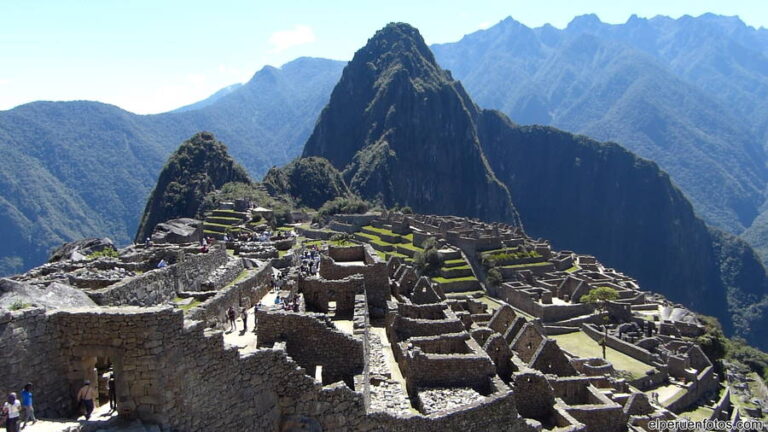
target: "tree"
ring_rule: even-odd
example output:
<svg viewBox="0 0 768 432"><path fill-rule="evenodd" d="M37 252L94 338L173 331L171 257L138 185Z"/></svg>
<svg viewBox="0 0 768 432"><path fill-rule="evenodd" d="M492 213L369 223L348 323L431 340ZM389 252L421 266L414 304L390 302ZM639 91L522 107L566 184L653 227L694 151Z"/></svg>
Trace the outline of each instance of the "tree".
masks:
<svg viewBox="0 0 768 432"><path fill-rule="evenodd" d="M614 288L602 286L591 290L585 295L581 297L581 301L585 303L589 303L595 306L595 312L600 313L605 312L608 302L618 299L618 293ZM602 349L603 357L605 360L606 356L607 325L605 321L603 324L604 336L602 342ZM603 319L607 322L607 316Z"/></svg>
<svg viewBox="0 0 768 432"><path fill-rule="evenodd" d="M331 236L330 240L337 243L338 245L342 246L349 243L352 243L352 235L348 233L338 233Z"/></svg>
<svg viewBox="0 0 768 432"><path fill-rule="evenodd" d="M494 267L488 270L486 280L487 284L495 288L500 286L503 281L503 277L501 273L498 269Z"/></svg>
<svg viewBox="0 0 768 432"><path fill-rule="evenodd" d="M428 276L434 276L439 272L440 266L440 259L437 251L438 247L436 239L431 237L426 239L422 245L423 251L417 252L414 256L414 263L416 268L420 270L421 274Z"/></svg>

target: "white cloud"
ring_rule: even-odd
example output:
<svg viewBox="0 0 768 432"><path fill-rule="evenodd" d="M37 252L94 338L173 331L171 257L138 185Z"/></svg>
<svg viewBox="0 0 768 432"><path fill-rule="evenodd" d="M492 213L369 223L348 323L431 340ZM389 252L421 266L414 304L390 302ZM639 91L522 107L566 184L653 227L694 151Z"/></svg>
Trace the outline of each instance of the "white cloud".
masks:
<svg viewBox="0 0 768 432"><path fill-rule="evenodd" d="M11 82L7 79L4 79L0 78L0 85L6 85L10 83Z"/></svg>
<svg viewBox="0 0 768 432"><path fill-rule="evenodd" d="M311 27L303 25L295 25L293 29L277 31L271 34L268 41L272 46L272 52L275 53L280 52L292 47L313 42L317 39Z"/></svg>

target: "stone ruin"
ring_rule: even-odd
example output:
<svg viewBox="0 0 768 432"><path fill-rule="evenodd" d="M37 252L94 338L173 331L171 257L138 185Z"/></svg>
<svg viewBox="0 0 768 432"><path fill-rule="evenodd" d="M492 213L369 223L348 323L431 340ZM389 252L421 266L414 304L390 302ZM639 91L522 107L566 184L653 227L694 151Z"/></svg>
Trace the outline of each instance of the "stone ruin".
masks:
<svg viewBox="0 0 768 432"><path fill-rule="evenodd" d="M700 330L689 314L661 312L671 305L640 291L636 282L590 257L551 250L548 242L530 239L518 228L452 217L386 213L379 215L348 215L331 221L330 229L354 233L371 224L412 237L415 245L430 237L438 237L442 260L465 259L477 281L460 289L421 275L407 255L382 258L382 251L363 241L351 246L318 247L320 267L315 276L298 272L299 257L310 251L296 237L218 242L203 253L197 243L137 245L120 251L119 257L80 261L64 260L39 267L2 284L14 292L44 291L62 286L83 296L83 304L46 304L15 310L0 310L0 351L0 389L14 389L31 380L37 385L37 414L46 417L69 417L76 410L74 395L84 379L103 383L106 367L117 377L117 415L176 431L210 430L443 431L607 431L646 430L651 419L669 419L718 385L713 366L698 346L682 338ZM652 374L630 380L602 358L582 358L560 347L555 336L579 331L597 341L607 319L609 347L653 366ZM616 288L620 298L601 315L579 299L597 285ZM252 308L251 332L226 332L225 317L228 307ZM483 259L499 249L504 280L500 287L485 289ZM671 381L686 389L677 401L664 407L644 392ZM284 250L286 243L291 251L281 256L271 251ZM296 229L301 237L315 234ZM170 265L158 269L161 259Z"/></svg>

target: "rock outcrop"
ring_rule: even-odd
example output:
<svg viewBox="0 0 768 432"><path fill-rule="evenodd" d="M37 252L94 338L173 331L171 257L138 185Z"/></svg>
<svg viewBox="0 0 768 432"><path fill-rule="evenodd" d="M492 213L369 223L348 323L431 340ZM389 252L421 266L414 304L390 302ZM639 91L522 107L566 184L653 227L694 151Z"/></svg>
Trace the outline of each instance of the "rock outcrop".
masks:
<svg viewBox="0 0 768 432"><path fill-rule="evenodd" d="M95 252L101 252L105 250L110 250L115 251L116 249L112 241L108 238L87 238L71 242L68 242L55 249L51 255L48 262L54 262L71 259L75 260L82 259Z"/></svg>
<svg viewBox="0 0 768 432"><path fill-rule="evenodd" d="M318 156L324 157L340 170L351 189L365 199L380 202L387 206L408 205L418 212L452 214L515 223L517 219L508 190L495 176L483 154L472 117L477 110L459 82L437 65L431 52L416 29L406 24L390 24L375 34L347 66L304 149L303 157Z"/></svg>
<svg viewBox="0 0 768 432"><path fill-rule="evenodd" d="M157 224L152 234L151 239L154 243L176 243L174 244L197 242L201 240L203 232L203 222L197 219L187 218L178 218Z"/></svg>
<svg viewBox="0 0 768 432"><path fill-rule="evenodd" d="M0 280L0 308L5 309L10 309L36 306L51 309L79 307L95 307L96 305L90 297L83 291L74 287L60 283L54 282L46 286L27 284L4 278Z"/></svg>

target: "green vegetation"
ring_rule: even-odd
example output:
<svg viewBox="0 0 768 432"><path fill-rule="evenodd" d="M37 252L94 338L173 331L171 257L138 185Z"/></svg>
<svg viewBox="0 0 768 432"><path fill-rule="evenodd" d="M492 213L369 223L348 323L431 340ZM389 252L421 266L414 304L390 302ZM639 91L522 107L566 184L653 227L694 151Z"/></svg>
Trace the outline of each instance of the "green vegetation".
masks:
<svg viewBox="0 0 768 432"><path fill-rule="evenodd" d="M539 267L551 265L552 264L546 261L541 262L532 263L524 264L518 264L501 266L501 267L506 268L516 268L535 267Z"/></svg>
<svg viewBox="0 0 768 432"><path fill-rule="evenodd" d="M578 331L572 333L550 336L555 339L560 347L573 354L582 357L599 357L604 348L583 332ZM613 349L608 347L604 358L612 363L615 369L625 371L631 374L632 378L636 379L644 377L647 371L653 369L652 366L642 362Z"/></svg>
<svg viewBox="0 0 768 432"><path fill-rule="evenodd" d="M354 244L352 235L348 233L338 233L331 236L330 239L331 241L340 246L350 245Z"/></svg>
<svg viewBox="0 0 768 432"><path fill-rule="evenodd" d="M440 262L438 254L437 243L436 239L433 237L429 237L422 245L424 250L416 252L414 256L414 264L421 275L432 276L436 275L440 269Z"/></svg>
<svg viewBox="0 0 768 432"><path fill-rule="evenodd" d="M469 276L457 278L446 278L438 276L439 277L432 277L433 282L442 283L462 282L467 281L477 281L477 278L474 276Z"/></svg>
<svg viewBox="0 0 768 432"><path fill-rule="evenodd" d="M500 271L495 268L491 268L487 273L486 282L489 286L494 287L500 287L503 281L503 277Z"/></svg>
<svg viewBox="0 0 768 432"><path fill-rule="evenodd" d="M613 301L619 298L617 291L611 287L601 286L591 290L585 295L581 297L581 303L589 303L595 306L597 312L605 312L608 301ZM607 325L603 324L604 335L601 342L603 358L606 358L606 344L608 336L607 333Z"/></svg>
<svg viewBox="0 0 768 432"><path fill-rule="evenodd" d="M358 198L353 198L340 197L324 203L319 210L319 214L324 217L340 214L346 214L365 213L373 206L368 202Z"/></svg>
<svg viewBox="0 0 768 432"><path fill-rule="evenodd" d="M104 248L106 249L89 254L85 259L91 260L103 257L114 258L119 258L119 252L112 248Z"/></svg>
<svg viewBox="0 0 768 432"><path fill-rule="evenodd" d="M178 305L177 307L183 311L186 312L196 307L202 303L201 301L195 298L190 303L183 305ZM174 303L178 303L185 300L184 298L179 297L175 297L174 299Z"/></svg>
<svg viewBox="0 0 768 432"><path fill-rule="evenodd" d="M263 183L271 195L286 195L295 200L297 205L318 209L326 203L337 199L352 198L353 195L345 183L340 172L324 158L316 157L310 157L297 159L282 168L272 167L264 178Z"/></svg>
<svg viewBox="0 0 768 432"><path fill-rule="evenodd" d="M150 235L157 224L173 218L198 216L207 194L231 182L251 183L245 170L230 157L224 144L214 138L213 134L201 131L183 143L170 157L160 174L159 179L148 201L138 230L135 238L137 242Z"/></svg>
<svg viewBox="0 0 768 432"><path fill-rule="evenodd" d="M14 311L25 309L31 307L32 305L28 303L25 303L21 300L16 300L9 306L9 310Z"/></svg>

